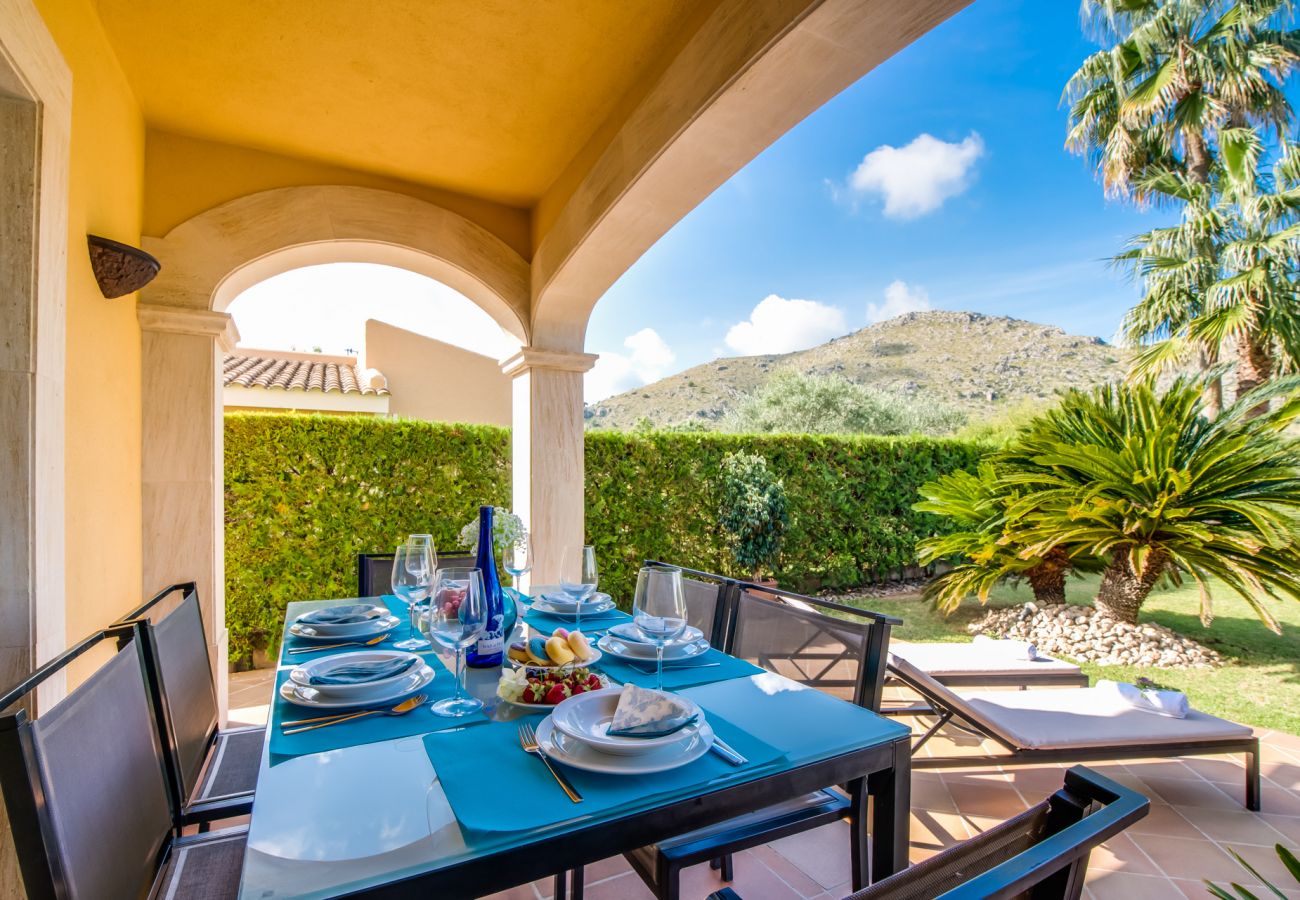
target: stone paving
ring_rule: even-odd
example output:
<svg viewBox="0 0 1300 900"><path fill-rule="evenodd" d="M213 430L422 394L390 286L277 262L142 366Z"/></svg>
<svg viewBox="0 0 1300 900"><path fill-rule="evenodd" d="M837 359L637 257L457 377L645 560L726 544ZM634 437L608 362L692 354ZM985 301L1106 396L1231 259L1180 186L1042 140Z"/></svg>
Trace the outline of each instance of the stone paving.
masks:
<svg viewBox="0 0 1300 900"><path fill-rule="evenodd" d="M1239 883L1261 897L1266 891L1228 855L1231 848L1252 863L1261 874L1283 886L1286 897L1300 899L1300 892L1272 852L1275 842L1300 848L1300 738L1276 732L1259 731L1263 744L1263 812L1250 814L1242 805L1244 776L1240 758L1157 759L1097 764L1093 768L1151 798L1151 814L1092 854L1085 896L1097 899L1155 900L1210 897L1201 879ZM1061 785L1061 766L1003 767L982 765L960 770L915 772L913 776L912 861L917 861L966 838L1038 802ZM830 900L850 895L847 826L838 823L737 854L733 887L745 900ZM590 865L586 871L586 896L592 900L634 900L653 897L620 857ZM273 673L265 669L231 676L231 720L264 723ZM938 754L995 752L954 728L931 741L922 751ZM704 864L684 872L682 898L699 900L722 885L717 873ZM551 882L538 881L493 896L498 900L550 900Z"/></svg>

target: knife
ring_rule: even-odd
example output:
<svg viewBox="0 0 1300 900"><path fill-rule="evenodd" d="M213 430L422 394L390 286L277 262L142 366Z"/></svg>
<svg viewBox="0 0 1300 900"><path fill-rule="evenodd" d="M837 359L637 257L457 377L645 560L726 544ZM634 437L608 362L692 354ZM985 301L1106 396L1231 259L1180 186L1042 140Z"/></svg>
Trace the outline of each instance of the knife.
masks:
<svg viewBox="0 0 1300 900"><path fill-rule="evenodd" d="M715 735L714 739L709 749L720 756L725 760L735 766L741 766L747 764L748 760Z"/></svg>

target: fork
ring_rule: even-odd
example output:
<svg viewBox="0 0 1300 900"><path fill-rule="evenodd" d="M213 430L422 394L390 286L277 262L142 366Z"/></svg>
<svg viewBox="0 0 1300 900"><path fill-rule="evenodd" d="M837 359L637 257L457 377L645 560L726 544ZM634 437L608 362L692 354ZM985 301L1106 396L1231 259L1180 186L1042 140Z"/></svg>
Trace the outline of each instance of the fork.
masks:
<svg viewBox="0 0 1300 900"><path fill-rule="evenodd" d="M519 726L518 732L521 746L524 751L541 759L557 782L565 792L573 803L581 802L583 798L560 771L555 768L537 743L533 727L526 722Z"/></svg>

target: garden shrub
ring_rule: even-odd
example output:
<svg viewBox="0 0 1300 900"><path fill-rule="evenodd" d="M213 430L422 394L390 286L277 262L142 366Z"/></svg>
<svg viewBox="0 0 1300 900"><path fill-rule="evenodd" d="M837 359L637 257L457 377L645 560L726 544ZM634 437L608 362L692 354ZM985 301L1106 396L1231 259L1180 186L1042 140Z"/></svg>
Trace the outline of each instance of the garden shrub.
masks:
<svg viewBox="0 0 1300 900"><path fill-rule="evenodd" d="M244 662L278 635L288 601L351 596L355 591L355 554L390 550L410 532L429 532L443 552L458 551L457 532L483 502L509 507L511 494L509 431L505 428L351 417L234 413L225 416L226 599L231 661ZM786 487L790 523L774 573L779 582L794 589L847 588L882 578L915 563L916 540L939 530L941 519L913 510L920 485L952 470L974 466L983 451L978 445L950 439L652 432L637 434L601 431L586 434L586 528L600 565L601 585L625 606L630 602L638 567L648 557L741 577L718 518L720 474L725 456L740 451L760 455Z"/></svg>

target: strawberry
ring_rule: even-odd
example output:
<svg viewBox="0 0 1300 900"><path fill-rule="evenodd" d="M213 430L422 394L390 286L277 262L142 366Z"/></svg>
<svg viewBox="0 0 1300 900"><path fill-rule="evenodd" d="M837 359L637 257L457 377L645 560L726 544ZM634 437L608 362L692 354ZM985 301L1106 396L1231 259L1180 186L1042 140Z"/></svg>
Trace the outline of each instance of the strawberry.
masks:
<svg viewBox="0 0 1300 900"><path fill-rule="evenodd" d="M585 692L589 689L583 684L579 683L571 686L571 695L577 695Z"/></svg>
<svg viewBox="0 0 1300 900"><path fill-rule="evenodd" d="M562 702L568 695L568 690L564 684L556 684L545 694L545 703L554 705Z"/></svg>

